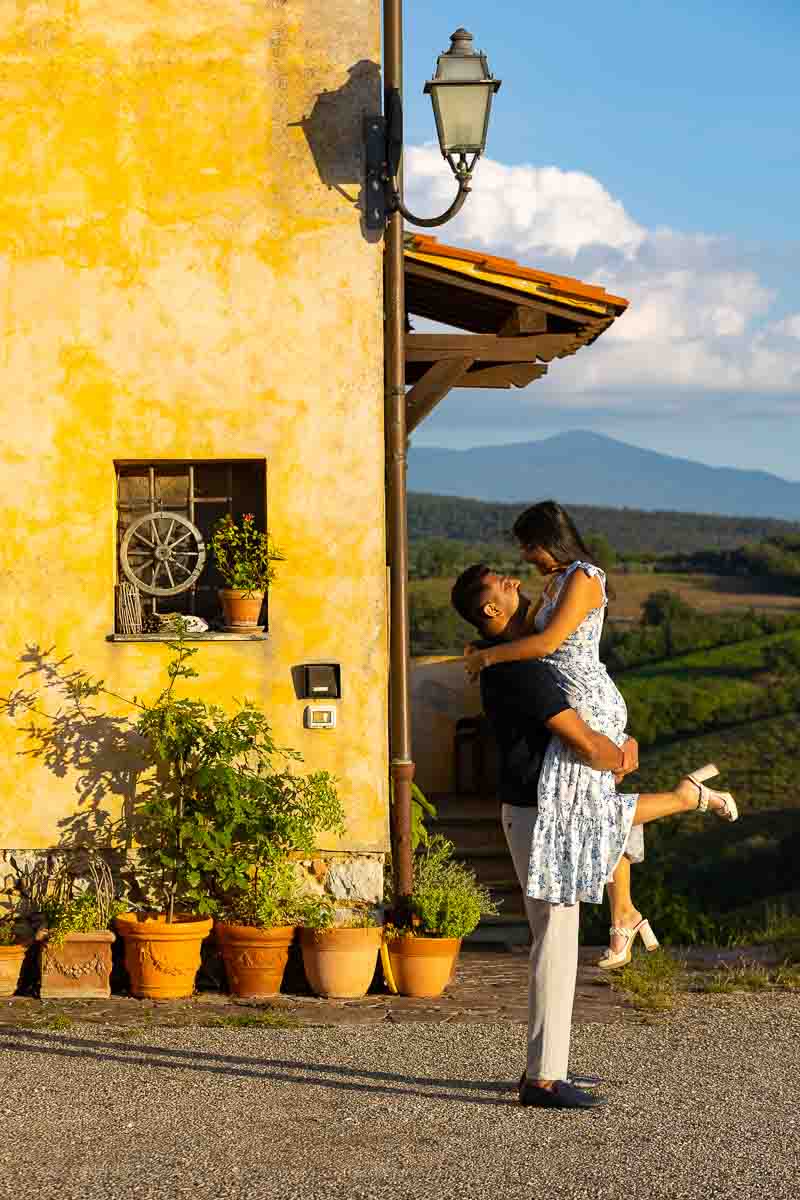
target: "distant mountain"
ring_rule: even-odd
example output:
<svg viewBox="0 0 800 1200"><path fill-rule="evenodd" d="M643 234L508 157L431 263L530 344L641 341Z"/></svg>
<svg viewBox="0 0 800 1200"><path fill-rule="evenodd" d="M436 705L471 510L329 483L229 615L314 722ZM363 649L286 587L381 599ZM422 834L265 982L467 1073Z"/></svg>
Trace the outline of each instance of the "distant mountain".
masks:
<svg viewBox="0 0 800 1200"><path fill-rule="evenodd" d="M465 450L412 446L409 455L408 488L413 491L494 501L525 503L551 497L572 504L780 518L795 521L800 520L800 485L765 472L713 467L647 450L592 432L573 431L535 442L473 448Z"/></svg>

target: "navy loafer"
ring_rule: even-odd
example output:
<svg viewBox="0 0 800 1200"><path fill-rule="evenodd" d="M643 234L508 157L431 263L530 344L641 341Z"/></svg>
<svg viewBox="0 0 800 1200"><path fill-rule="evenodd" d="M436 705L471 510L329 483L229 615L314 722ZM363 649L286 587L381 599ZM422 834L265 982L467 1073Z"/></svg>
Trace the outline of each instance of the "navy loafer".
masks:
<svg viewBox="0 0 800 1200"><path fill-rule="evenodd" d="M566 1081L556 1081L551 1089L540 1087L526 1081L519 1089L519 1101L522 1106L563 1109L587 1109L601 1107L608 1103L606 1098L581 1089Z"/></svg>
<svg viewBox="0 0 800 1200"><path fill-rule="evenodd" d="M600 1076L589 1074L578 1074L570 1072L567 1076L567 1082L580 1089L589 1089L597 1087L603 1082ZM518 1088L522 1088L526 1081L526 1074L524 1071L519 1080Z"/></svg>

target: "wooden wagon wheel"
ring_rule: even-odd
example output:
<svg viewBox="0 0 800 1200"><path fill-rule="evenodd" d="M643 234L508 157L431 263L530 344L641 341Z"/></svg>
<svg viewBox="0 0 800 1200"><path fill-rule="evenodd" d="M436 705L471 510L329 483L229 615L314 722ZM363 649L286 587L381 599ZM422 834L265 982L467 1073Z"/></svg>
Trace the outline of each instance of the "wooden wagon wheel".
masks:
<svg viewBox="0 0 800 1200"><path fill-rule="evenodd" d="M196 582L205 564L206 551L202 533L193 523L178 513L163 511L141 515L128 526L120 548L120 560L123 571L130 581L145 594L156 596L172 596L187 590Z"/></svg>

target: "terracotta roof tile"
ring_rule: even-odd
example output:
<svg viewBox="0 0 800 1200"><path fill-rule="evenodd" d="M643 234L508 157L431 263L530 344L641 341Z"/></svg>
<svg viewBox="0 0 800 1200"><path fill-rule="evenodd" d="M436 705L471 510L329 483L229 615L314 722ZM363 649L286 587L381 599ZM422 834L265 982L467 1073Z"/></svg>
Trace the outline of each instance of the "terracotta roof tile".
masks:
<svg viewBox="0 0 800 1200"><path fill-rule="evenodd" d="M628 306L628 300L608 293L601 286L589 284L574 278L525 267L513 260L440 243L432 236L414 233L407 237L407 249L418 254L428 255L441 259L453 259L473 266L486 273L502 276L509 280L517 279L540 284L556 293L560 292L567 296L604 304L623 312Z"/></svg>

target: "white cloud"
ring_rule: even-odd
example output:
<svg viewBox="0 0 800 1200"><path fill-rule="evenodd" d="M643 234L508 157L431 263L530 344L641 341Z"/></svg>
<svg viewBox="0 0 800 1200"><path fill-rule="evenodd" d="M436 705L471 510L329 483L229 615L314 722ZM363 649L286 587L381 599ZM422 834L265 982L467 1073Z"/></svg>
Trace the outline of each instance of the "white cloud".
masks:
<svg viewBox="0 0 800 1200"><path fill-rule="evenodd" d="M641 226L599 181L584 173L551 167L510 166L487 159L478 164L473 192L461 214L438 235L442 238L518 259L529 265L574 275L630 299L630 309L594 345L565 360L553 362L547 381L536 385L538 399L606 408L615 394L621 407L633 403L656 410L688 408L697 392L759 394L758 411L769 409L763 395L772 394L771 411L800 411L800 313L770 322L770 310L778 297L728 238ZM408 206L423 215L446 208L453 194L453 181L436 147L410 148L407 157Z"/></svg>
<svg viewBox="0 0 800 1200"><path fill-rule="evenodd" d="M777 323L772 327L776 333L797 339L800 339L800 313L790 315Z"/></svg>
<svg viewBox="0 0 800 1200"><path fill-rule="evenodd" d="M563 171L556 167L510 166L485 158L477 167L475 191L454 225L460 235L485 248L511 243L522 253L561 254L572 257L588 245L611 247L627 255L634 254L646 233L596 179L586 173ZM438 148L428 145L410 148L406 154L408 189L407 204L421 216L446 208L454 196L454 183Z"/></svg>

